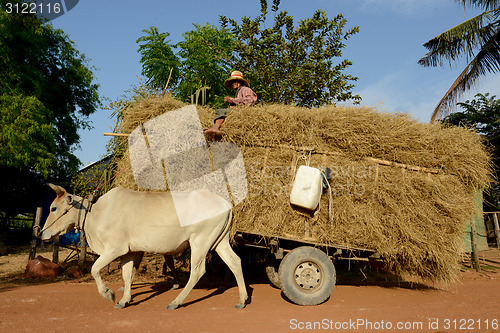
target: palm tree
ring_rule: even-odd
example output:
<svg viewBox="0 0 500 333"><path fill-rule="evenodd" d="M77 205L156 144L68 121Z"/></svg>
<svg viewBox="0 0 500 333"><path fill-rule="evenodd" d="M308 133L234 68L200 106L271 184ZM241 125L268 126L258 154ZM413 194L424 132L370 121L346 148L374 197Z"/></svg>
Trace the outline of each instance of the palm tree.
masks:
<svg viewBox="0 0 500 333"><path fill-rule="evenodd" d="M464 69L437 105L431 117L431 123L436 121L440 117L449 114L463 92L469 90L479 78L487 73L494 73L500 71L500 0L453 0L465 6L467 5L482 9L483 13L460 24L423 44L430 51L418 63L424 66L441 66L447 61L450 65L460 57L465 55L468 63Z"/></svg>

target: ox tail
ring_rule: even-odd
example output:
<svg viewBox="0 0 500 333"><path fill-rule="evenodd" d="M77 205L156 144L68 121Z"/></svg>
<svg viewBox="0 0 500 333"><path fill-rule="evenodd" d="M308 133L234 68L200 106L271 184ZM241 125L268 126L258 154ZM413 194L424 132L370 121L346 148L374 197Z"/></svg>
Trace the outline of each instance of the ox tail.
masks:
<svg viewBox="0 0 500 333"><path fill-rule="evenodd" d="M218 237L214 243L211 248L211 250L214 250L217 246L228 233L229 233L231 225L232 218L233 214L232 209L230 209L228 218L225 223L223 230L219 237Z"/></svg>

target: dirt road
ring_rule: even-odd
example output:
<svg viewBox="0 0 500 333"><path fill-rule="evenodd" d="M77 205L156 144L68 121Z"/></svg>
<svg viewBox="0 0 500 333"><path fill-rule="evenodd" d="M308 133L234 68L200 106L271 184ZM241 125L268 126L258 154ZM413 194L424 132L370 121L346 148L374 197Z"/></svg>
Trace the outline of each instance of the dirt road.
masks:
<svg viewBox="0 0 500 333"><path fill-rule="evenodd" d="M129 307L119 310L113 308L113 304L99 295L93 282L64 281L36 285L22 284L5 284L0 287L0 332L203 332L418 332L500 332L500 273L489 273L485 275L469 272L461 273L460 282L443 289L424 288L411 289L404 285L337 285L330 299L319 306L305 307L292 304L283 299L281 291L263 283L249 283L250 302L244 310L234 309L238 296L237 288L233 287L220 293L215 289L197 288L192 291L183 307L173 311L165 310L168 304L181 290L169 290L170 285L166 283L154 284L144 283L134 284L133 301ZM112 282L111 287L116 291L120 285Z"/></svg>

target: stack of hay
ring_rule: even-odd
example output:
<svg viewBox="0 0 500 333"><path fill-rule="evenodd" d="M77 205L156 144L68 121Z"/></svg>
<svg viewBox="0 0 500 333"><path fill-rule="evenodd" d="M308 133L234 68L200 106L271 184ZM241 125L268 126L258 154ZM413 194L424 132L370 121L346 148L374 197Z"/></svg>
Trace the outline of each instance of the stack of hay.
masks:
<svg viewBox="0 0 500 333"><path fill-rule="evenodd" d="M419 123L406 115L380 113L368 108L348 108L331 106L317 109L309 109L280 105L261 105L239 108L230 112L223 127L223 140L238 144L242 149L246 167L249 190L247 198L234 209L234 230L300 239L308 238L324 244L336 244L377 250L386 261L388 269L395 274L407 273L433 280L449 280L453 278L460 258L463 231L475 212L474 195L489 183L490 159L477 134L466 129ZM319 210L315 214L290 206L289 198L295 170L302 164L331 168L330 195L323 195ZM126 110L120 131L128 134L142 122L185 105L170 98L146 98L136 103ZM118 175L115 185L137 189L131 171ZM198 112L203 126L211 126L214 110L198 106ZM120 161L118 170L126 168L130 163L126 153Z"/></svg>

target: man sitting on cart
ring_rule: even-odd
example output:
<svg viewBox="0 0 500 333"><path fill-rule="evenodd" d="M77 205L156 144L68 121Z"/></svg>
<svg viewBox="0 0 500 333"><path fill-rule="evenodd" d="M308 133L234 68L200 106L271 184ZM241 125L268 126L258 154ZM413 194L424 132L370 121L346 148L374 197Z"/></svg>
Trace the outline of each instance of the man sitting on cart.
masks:
<svg viewBox="0 0 500 333"><path fill-rule="evenodd" d="M249 82L245 79L240 71L233 71L230 77L225 81L224 85L229 89L236 90L236 97L233 98L228 96L224 97L224 102L229 103L231 108L236 106L247 105L253 105L257 100L257 96L255 92L250 88ZM217 109L213 127L209 128L204 128L202 133L206 134L221 135L221 126L225 120L228 109Z"/></svg>

